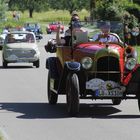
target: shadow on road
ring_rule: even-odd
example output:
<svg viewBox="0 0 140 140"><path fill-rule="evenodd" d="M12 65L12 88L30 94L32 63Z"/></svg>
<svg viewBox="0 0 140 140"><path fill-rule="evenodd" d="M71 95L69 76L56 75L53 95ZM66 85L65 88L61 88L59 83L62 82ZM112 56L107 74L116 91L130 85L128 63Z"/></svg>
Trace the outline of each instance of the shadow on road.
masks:
<svg viewBox="0 0 140 140"><path fill-rule="evenodd" d="M2 66L0 66L0 69L24 69L35 68L32 66L9 66L6 68L5 68Z"/></svg>
<svg viewBox="0 0 140 140"><path fill-rule="evenodd" d="M6 110L11 112L20 113L22 114L16 117L22 119L45 119L68 118L67 108L66 104L62 103L60 103L56 105L50 105L46 103L0 103L0 110ZM114 114L122 111L109 104L80 104L80 110L79 115L75 118L88 118L107 119L139 119L140 117L140 115L122 115Z"/></svg>

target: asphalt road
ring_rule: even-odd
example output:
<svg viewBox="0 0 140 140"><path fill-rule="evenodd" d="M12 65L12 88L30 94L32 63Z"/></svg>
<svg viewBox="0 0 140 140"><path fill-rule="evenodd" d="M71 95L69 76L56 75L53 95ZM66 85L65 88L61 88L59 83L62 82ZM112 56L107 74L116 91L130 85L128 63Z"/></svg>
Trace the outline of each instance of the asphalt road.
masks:
<svg viewBox="0 0 140 140"><path fill-rule="evenodd" d="M109 100L102 101L100 100L95 101L87 100L81 100L79 116L72 118L67 115L66 104L65 96L59 96L58 104L53 106L49 105L47 102L47 71L45 68L45 61L51 54L45 52L44 45L49 38L53 37L53 35L47 35L39 44L39 48L41 52L41 65L38 69L29 64L25 65L22 64L14 66L12 63L8 69L3 69L1 61L0 62L0 126L3 130L9 136L10 140L140 140L140 113L138 109L137 100L128 100L124 101L118 106L113 106ZM0 55L1 58L1 52Z"/></svg>

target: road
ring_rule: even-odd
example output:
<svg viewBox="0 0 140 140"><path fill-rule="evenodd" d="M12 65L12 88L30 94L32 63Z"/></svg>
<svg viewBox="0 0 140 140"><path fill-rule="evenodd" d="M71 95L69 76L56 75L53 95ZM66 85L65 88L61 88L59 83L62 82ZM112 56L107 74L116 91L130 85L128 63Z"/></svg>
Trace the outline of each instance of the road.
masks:
<svg viewBox="0 0 140 140"><path fill-rule="evenodd" d="M41 65L38 69L33 67L29 64L25 65L22 64L14 66L12 63L8 69L3 69L0 61L0 121L0 126L3 130L9 136L10 140L135 140L140 140L140 134L139 132L140 128L140 113L137 104L137 100L128 100L124 101L118 106L113 106L109 100L101 101L81 100L80 108L80 112L78 116L72 118L67 115L66 104L65 96L59 96L58 104L53 106L49 105L47 102L47 91L46 87L47 83L47 71L45 68L45 61L51 54L45 52L44 45L49 38L53 37L53 35L47 35L39 44L39 48L41 52Z"/></svg>

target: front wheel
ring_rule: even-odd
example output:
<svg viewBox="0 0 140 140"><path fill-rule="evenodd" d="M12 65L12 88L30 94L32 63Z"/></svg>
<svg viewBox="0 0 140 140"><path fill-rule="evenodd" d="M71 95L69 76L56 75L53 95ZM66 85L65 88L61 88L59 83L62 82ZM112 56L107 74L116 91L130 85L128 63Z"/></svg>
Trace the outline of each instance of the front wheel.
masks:
<svg viewBox="0 0 140 140"><path fill-rule="evenodd" d="M140 99L138 99L138 106L140 112Z"/></svg>
<svg viewBox="0 0 140 140"><path fill-rule="evenodd" d="M40 61L38 60L34 62L33 61L33 66L36 66L36 68L39 68L40 64Z"/></svg>
<svg viewBox="0 0 140 140"><path fill-rule="evenodd" d="M77 74L69 74L67 77L66 89L67 95L66 93L67 100L67 104L68 112L70 116L76 116L78 114L79 110L79 80Z"/></svg>
<svg viewBox="0 0 140 140"><path fill-rule="evenodd" d="M51 89L51 75L49 70L48 75L48 98L49 104L56 104L57 103L58 95L59 94L54 93Z"/></svg>
<svg viewBox="0 0 140 140"><path fill-rule="evenodd" d="M121 103L121 99L112 99L113 106L114 105L119 105Z"/></svg>
<svg viewBox="0 0 140 140"><path fill-rule="evenodd" d="M8 63L4 60L3 61L3 67L6 68L7 68Z"/></svg>

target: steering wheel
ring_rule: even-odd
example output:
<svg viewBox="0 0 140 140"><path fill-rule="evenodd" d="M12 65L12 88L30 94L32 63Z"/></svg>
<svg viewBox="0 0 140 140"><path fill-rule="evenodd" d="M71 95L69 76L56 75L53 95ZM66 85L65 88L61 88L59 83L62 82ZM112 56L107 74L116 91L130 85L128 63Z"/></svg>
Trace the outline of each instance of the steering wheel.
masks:
<svg viewBox="0 0 140 140"><path fill-rule="evenodd" d="M118 43L123 43L118 35L114 33L110 33L109 35L111 35L115 37L118 41Z"/></svg>

